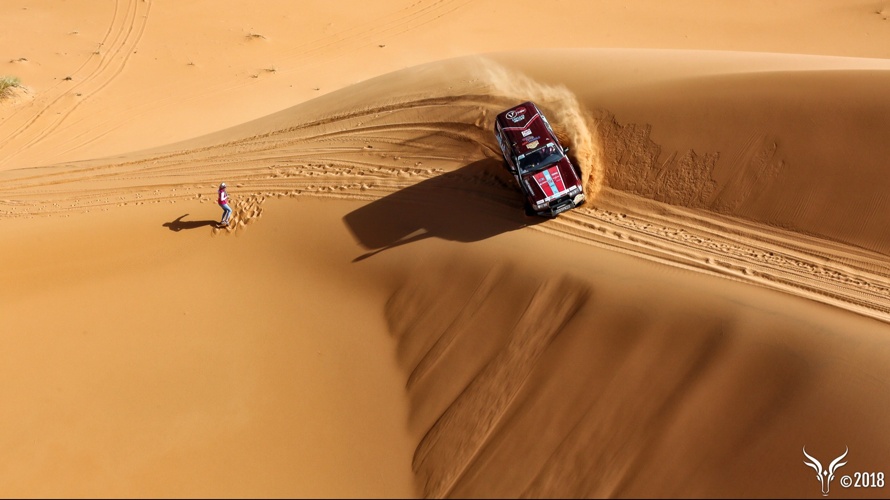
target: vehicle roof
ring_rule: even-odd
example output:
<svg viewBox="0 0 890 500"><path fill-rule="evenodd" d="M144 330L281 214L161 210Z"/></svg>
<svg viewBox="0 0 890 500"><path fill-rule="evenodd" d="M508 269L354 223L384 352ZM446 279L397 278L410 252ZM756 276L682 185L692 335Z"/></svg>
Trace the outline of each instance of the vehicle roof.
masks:
<svg viewBox="0 0 890 500"><path fill-rule="evenodd" d="M540 109L533 103L528 101L503 111L495 117L503 132L503 136L517 155L523 155L552 143L557 143L556 138L552 136L545 124Z"/></svg>

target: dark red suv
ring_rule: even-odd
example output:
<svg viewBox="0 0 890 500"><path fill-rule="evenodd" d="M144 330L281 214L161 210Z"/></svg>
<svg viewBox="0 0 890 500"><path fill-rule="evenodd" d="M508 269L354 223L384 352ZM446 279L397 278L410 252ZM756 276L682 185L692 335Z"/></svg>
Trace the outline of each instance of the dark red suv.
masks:
<svg viewBox="0 0 890 500"><path fill-rule="evenodd" d="M549 123L537 106L531 102L525 102L497 114L493 131L503 154L506 166L515 178L526 198L526 213L554 217L560 213L582 205L586 200L579 172L566 155L568 150L559 143Z"/></svg>

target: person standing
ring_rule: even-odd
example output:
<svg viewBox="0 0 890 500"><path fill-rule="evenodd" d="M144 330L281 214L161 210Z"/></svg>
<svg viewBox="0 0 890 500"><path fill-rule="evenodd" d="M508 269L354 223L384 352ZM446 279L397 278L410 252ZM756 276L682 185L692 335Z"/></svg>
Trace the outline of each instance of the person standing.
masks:
<svg viewBox="0 0 890 500"><path fill-rule="evenodd" d="M218 203L223 210L222 218L220 222L220 226L224 227L228 226L230 217L232 212L231 208L229 205L229 197L225 187L227 187L225 182L220 184L218 191Z"/></svg>

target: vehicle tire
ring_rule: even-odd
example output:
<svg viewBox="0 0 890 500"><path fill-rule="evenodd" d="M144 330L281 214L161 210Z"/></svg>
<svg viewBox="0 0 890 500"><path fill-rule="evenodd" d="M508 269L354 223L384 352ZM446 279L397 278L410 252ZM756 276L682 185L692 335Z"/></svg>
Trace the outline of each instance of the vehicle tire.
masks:
<svg viewBox="0 0 890 500"><path fill-rule="evenodd" d="M524 205L525 214L530 217L533 217L538 215L534 210L531 205L527 202L525 202Z"/></svg>

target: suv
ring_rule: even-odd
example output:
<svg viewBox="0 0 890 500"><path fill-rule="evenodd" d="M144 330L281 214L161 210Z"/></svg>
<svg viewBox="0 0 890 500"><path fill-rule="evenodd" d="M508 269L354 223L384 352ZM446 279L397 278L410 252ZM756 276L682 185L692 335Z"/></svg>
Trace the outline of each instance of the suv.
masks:
<svg viewBox="0 0 890 500"><path fill-rule="evenodd" d="M527 214L554 217L560 213L581 205L586 201L579 173L566 155L568 149L561 146L549 123L535 104L531 102L524 102L498 114L495 121L494 133L504 157L505 165L516 180L526 197L525 205Z"/></svg>

